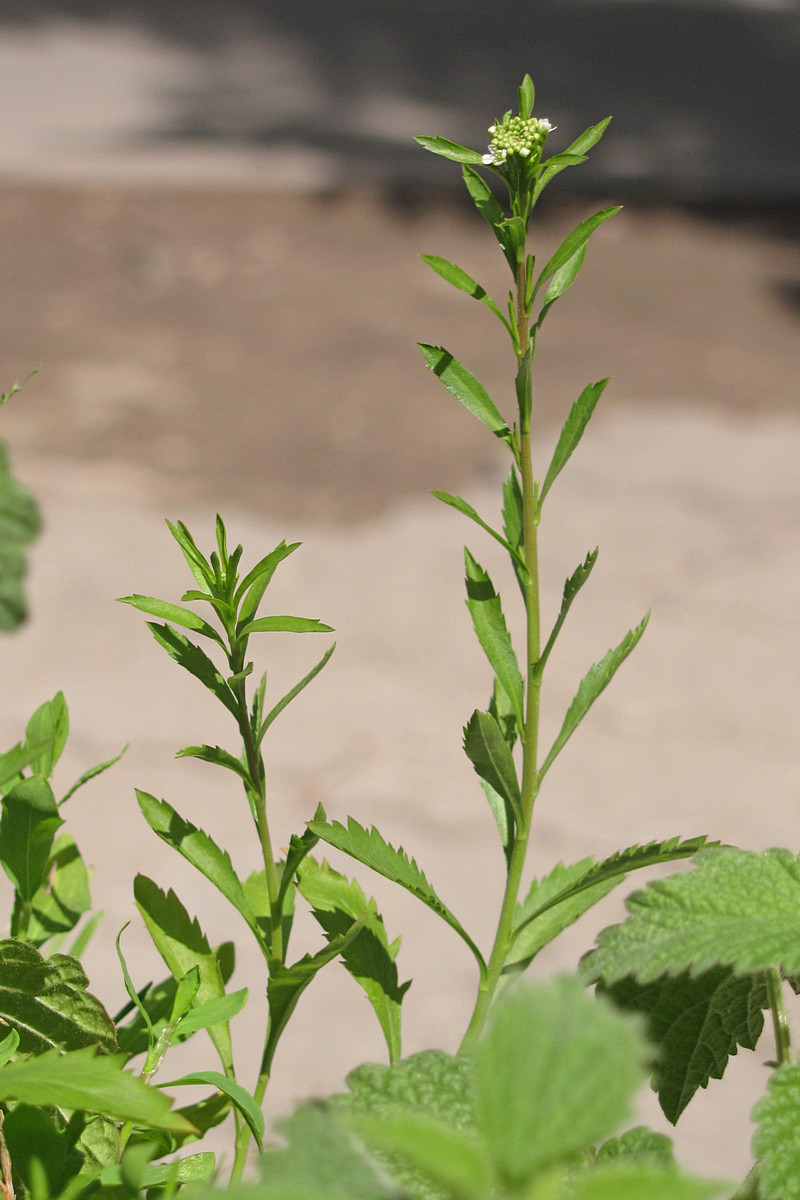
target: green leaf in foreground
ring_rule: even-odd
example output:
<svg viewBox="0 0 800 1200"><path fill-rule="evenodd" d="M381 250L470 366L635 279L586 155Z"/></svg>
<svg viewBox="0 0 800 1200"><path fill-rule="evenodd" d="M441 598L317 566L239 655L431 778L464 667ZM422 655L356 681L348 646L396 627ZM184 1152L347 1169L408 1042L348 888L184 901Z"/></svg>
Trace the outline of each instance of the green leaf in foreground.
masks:
<svg viewBox="0 0 800 1200"><path fill-rule="evenodd" d="M449 909L439 898L414 860L408 857L402 847L396 849L386 842L374 826L367 830L349 816L346 828L339 822L328 823L315 820L308 823L310 831L324 841L354 858L378 873L405 888L430 908L455 930L470 948L483 975L486 969L482 955L475 944Z"/></svg>
<svg viewBox="0 0 800 1200"><path fill-rule="evenodd" d="M590 996L576 978L563 976L532 988L520 982L510 989L496 1009L485 1037L478 1044L475 1063L478 1126L492 1155L498 1175L510 1192L519 1191L544 1168L563 1162L601 1138L614 1132L631 1110L633 1092L644 1079L645 1048L638 1023Z"/></svg>
<svg viewBox="0 0 800 1200"><path fill-rule="evenodd" d="M551 748L540 770L540 778L544 775L598 697L606 688L618 669L633 650L643 634L649 620L648 613L636 628L630 631L618 646L608 651L600 662L592 666L580 685L575 697L566 714L562 727Z"/></svg>
<svg viewBox="0 0 800 1200"><path fill-rule="evenodd" d="M569 1200L710 1200L712 1196L729 1195L735 1185L721 1181L698 1178L652 1162L609 1162L579 1174L570 1180Z"/></svg>
<svg viewBox="0 0 800 1200"><path fill-rule="evenodd" d="M170 1111L171 1101L161 1093L123 1070L124 1056L96 1055L93 1046L64 1053L52 1050L27 1060L7 1064L0 1072L0 1100L12 1099L35 1105L55 1106L103 1113L116 1119L181 1133L191 1131L190 1123L178 1114Z"/></svg>
<svg viewBox="0 0 800 1200"><path fill-rule="evenodd" d="M587 964L593 977L609 985L629 975L646 984L665 974L676 975L689 970L694 976L718 966L728 966L739 975L751 975L781 965L788 976L800 971L800 859L787 850L773 849L761 853L720 847L701 850L694 860L694 870L652 882L626 899L628 918L603 932Z"/></svg>
<svg viewBox="0 0 800 1200"><path fill-rule="evenodd" d="M182 606L139 594L118 598L118 602L127 604L147 614L169 621L203 635L223 645L222 639L215 629L196 613Z"/></svg>
<svg viewBox="0 0 800 1200"><path fill-rule="evenodd" d="M764 1200L800 1200L800 1123L797 1118L800 1107L800 1064L795 1062L781 1065L771 1073L767 1088L767 1094L758 1101L751 1115L757 1126L752 1146L754 1156L761 1161L759 1168L759 1196Z"/></svg>
<svg viewBox="0 0 800 1200"><path fill-rule="evenodd" d="M698 1089L707 1087L711 1078L721 1079L729 1060L740 1046L753 1051L763 1028L763 1010L769 1003L763 976L736 976L726 967L712 969L694 977L685 972L677 976L665 976L649 984L639 984L628 976L607 990L618 1007L646 1016L649 1039L659 1049L652 1085L666 1116L674 1125Z"/></svg>
<svg viewBox="0 0 800 1200"><path fill-rule="evenodd" d="M508 441L511 437L511 432L506 422L482 385L451 353L443 348L419 343L420 348L430 369L435 373L449 392L466 408L476 416L501 440Z"/></svg>

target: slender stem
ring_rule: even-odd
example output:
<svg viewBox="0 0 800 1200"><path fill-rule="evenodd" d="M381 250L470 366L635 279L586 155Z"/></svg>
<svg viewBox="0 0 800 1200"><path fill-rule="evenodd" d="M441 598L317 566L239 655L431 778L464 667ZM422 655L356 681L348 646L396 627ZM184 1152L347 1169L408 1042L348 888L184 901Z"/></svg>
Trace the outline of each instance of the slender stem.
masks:
<svg viewBox="0 0 800 1200"><path fill-rule="evenodd" d="M523 767L521 790L522 822L516 831L496 934L485 977L480 984L475 1007L462 1044L462 1051L471 1048L481 1032L493 1000L511 944L514 914L519 894L527 854L533 809L539 787L539 775L537 765L540 700L540 676L537 670L541 649L540 624L540 605L537 532L538 512L533 474L529 415L520 413L520 467L523 507L523 550L526 568L524 595L526 614L526 671L527 681L525 729L522 733ZM530 345L528 326L529 315L525 301L525 257L517 268L517 322L520 341L518 368L522 366Z"/></svg>
<svg viewBox="0 0 800 1200"><path fill-rule="evenodd" d="M769 1003L772 1015L773 1025L776 1047L776 1058L779 1066L792 1061L792 1053L791 1038L786 1010L780 973L777 968L772 968L767 971L766 976Z"/></svg>

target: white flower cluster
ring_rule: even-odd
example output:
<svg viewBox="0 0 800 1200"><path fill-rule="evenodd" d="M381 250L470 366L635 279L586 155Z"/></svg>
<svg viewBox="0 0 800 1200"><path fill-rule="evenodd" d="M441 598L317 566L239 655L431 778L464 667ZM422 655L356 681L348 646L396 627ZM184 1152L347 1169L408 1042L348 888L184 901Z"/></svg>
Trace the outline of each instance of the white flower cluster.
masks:
<svg viewBox="0 0 800 1200"><path fill-rule="evenodd" d="M547 134L555 128L547 119L513 117L507 116L502 122L491 126L488 131L492 136L488 152L482 156L482 162L487 165L501 166L505 164L509 155L517 155L524 158L539 154Z"/></svg>

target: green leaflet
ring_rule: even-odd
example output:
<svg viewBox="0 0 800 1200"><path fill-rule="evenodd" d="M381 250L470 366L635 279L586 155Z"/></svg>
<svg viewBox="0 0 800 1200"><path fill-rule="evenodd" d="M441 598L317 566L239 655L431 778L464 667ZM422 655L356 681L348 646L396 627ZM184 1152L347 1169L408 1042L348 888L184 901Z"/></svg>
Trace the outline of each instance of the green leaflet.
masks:
<svg viewBox="0 0 800 1200"><path fill-rule="evenodd" d="M756 1126L752 1147L754 1156L761 1161L758 1171L758 1195L764 1200L800 1200L800 1127L797 1116L800 1106L800 1064L795 1062L781 1065L771 1072L767 1086L767 1094L758 1101L751 1114Z"/></svg>
<svg viewBox="0 0 800 1200"><path fill-rule="evenodd" d="M52 739L32 746L18 743L10 750L0 756L0 789L3 795L14 787L21 777L22 770L41 754L45 753L52 744Z"/></svg>
<svg viewBox="0 0 800 1200"><path fill-rule="evenodd" d="M161 839L173 847L211 882L242 916L263 948L263 939L255 916L245 894L242 884L233 867L228 852L220 848L208 834L180 816L167 801L160 801L148 793L137 789L136 793L138 802L144 816L150 826Z"/></svg>
<svg viewBox="0 0 800 1200"><path fill-rule="evenodd" d="M240 1110L252 1133L258 1147L261 1151L265 1125L263 1113L251 1095L240 1085L226 1076L214 1071L197 1071L159 1085L162 1087L187 1086L199 1084L208 1084L222 1093Z"/></svg>
<svg viewBox="0 0 800 1200"><path fill-rule="evenodd" d="M104 772L119 761L129 748L127 743L119 753L110 759L104 761L84 771L81 775L70 787L58 803L60 807L68 800L84 785Z"/></svg>
<svg viewBox="0 0 800 1200"><path fill-rule="evenodd" d="M159 625L153 622L148 622L148 627L156 640L178 664L194 676L217 697L233 716L237 717L237 706L233 693L215 664L203 650L169 625Z"/></svg>
<svg viewBox="0 0 800 1200"><path fill-rule="evenodd" d="M620 211L621 206L612 206L597 213L580 223L564 241L547 263L539 275L533 290L532 299L535 297L542 285L558 271L567 264L586 242L593 232L605 221Z"/></svg>
<svg viewBox="0 0 800 1200"><path fill-rule="evenodd" d="M165 1185L200 1183L209 1181L212 1177L215 1165L215 1155L211 1152L200 1152L174 1161L156 1164L147 1163L143 1168L137 1182L139 1189L155 1188ZM119 1187L123 1182L123 1169L114 1163L102 1171L98 1181L105 1187Z"/></svg>
<svg viewBox="0 0 800 1200"><path fill-rule="evenodd" d="M240 620L245 622L253 618L279 563L293 553L302 544L298 542L290 544L282 541L274 550L260 560L248 573L236 589L234 600L236 606L241 605L239 612Z"/></svg>
<svg viewBox="0 0 800 1200"><path fill-rule="evenodd" d="M60 690L52 700L44 703L34 712L27 724L24 745L28 748L41 744L45 747L42 752L30 759L32 773L49 779L66 743L69 731L69 717L67 705L63 694Z"/></svg>
<svg viewBox="0 0 800 1200"><path fill-rule="evenodd" d="M38 508L32 496L18 484L11 473L5 447L0 443L0 629L6 631L13 629L25 619L27 612L27 603L23 587L23 582L27 567L26 558L27 548L39 532L41 523Z"/></svg>
<svg viewBox="0 0 800 1200"><path fill-rule="evenodd" d="M469 295L487 306L500 320L510 333L509 323L494 300L486 292L482 286L458 266L441 257L422 254L421 259L439 275L457 289Z"/></svg>
<svg viewBox="0 0 800 1200"><path fill-rule="evenodd" d="M478 639L496 676L509 699L520 731L524 728L524 684L503 613L501 601L488 575L466 548L465 561L467 604Z"/></svg>
<svg viewBox="0 0 800 1200"><path fill-rule="evenodd" d="M477 774L504 800L510 817L518 828L522 823L521 793L511 750L495 718L489 713L484 713L476 710L464 730L463 747Z"/></svg>
<svg viewBox="0 0 800 1200"><path fill-rule="evenodd" d="M539 496L540 506L557 477L578 445L599 398L610 380L604 379L586 387L575 402L562 429Z"/></svg>
<svg viewBox="0 0 800 1200"><path fill-rule="evenodd" d="M600 139L611 119L610 117L589 128L582 134L561 154L545 161L543 171L538 180L534 190L534 199L537 199L543 189L553 177L566 167L582 161L586 152L594 146ZM571 161L562 161L570 156ZM555 162L556 157L560 162Z"/></svg>
<svg viewBox="0 0 800 1200"><path fill-rule="evenodd" d="M0 820L0 862L24 903L29 903L46 881L55 834L63 822L50 786L40 774L20 781L2 800L2 816Z"/></svg>
<svg viewBox="0 0 800 1200"><path fill-rule="evenodd" d="M239 624L237 628L237 638L245 638L256 632L283 632L306 633L332 632L334 628L315 619L281 615L274 615Z"/></svg>
<svg viewBox="0 0 800 1200"><path fill-rule="evenodd" d="M56 1106L102 1113L122 1121L183 1133L193 1131L189 1122L177 1113L170 1112L171 1101L156 1089L148 1086L122 1069L123 1055L96 1055L94 1046L62 1053L58 1048L26 1060L10 1063L0 1070L0 1099L13 1099L35 1105Z"/></svg>
<svg viewBox="0 0 800 1200"><path fill-rule="evenodd" d="M584 561L565 582L562 597L561 607L556 621L546 644L535 667L537 675L541 678L544 668L573 601L590 576L598 555L598 548L594 550L588 553Z"/></svg>
<svg viewBox="0 0 800 1200"><path fill-rule="evenodd" d="M610 985L630 974L641 983L648 983L665 974L676 975L688 970L695 976L716 966L729 966L737 975L752 975L780 965L788 976L800 970L800 859L786 850L774 849L761 853L717 847L702 850L694 859L694 870L651 883L627 899L628 918L622 923L603 931L588 963L592 976Z"/></svg>
<svg viewBox="0 0 800 1200"><path fill-rule="evenodd" d="M643 634L649 619L648 613L638 626L627 634L619 645L608 652L599 663L593 665L582 681L564 719L562 727L540 769L540 778L542 778L599 695L604 691L618 669L635 647Z"/></svg>
<svg viewBox="0 0 800 1200"><path fill-rule="evenodd" d="M769 1004L763 975L735 977L730 968L715 968L693 977L687 971L677 976L665 976L649 984L639 984L628 976L607 989L617 1007L646 1015L648 1036L659 1051L652 1085L666 1116L674 1125L698 1089L706 1087L711 1078L721 1079L730 1057L735 1055L739 1046L753 1051L763 1028L763 1010Z"/></svg>
<svg viewBox="0 0 800 1200"><path fill-rule="evenodd" d="M368 900L357 881L349 880L324 862L318 863L313 858L305 857L299 868L299 891L312 908L314 916L323 929L328 940L347 933L355 921L363 918L363 927L357 937L342 950L343 965L365 992L379 1020L388 1048L390 1061L397 1061L401 1056L401 1004L411 980L400 985L395 961L400 939L390 945L382 918L373 899Z"/></svg>
<svg viewBox="0 0 800 1200"><path fill-rule="evenodd" d="M219 963L196 919L192 920L172 889L166 894L151 880L139 873L134 880L134 898L155 945L165 963L176 979L182 979L194 965L200 972L200 985L196 998L198 1004L224 996L225 990ZM219 1055L224 1070L232 1072L233 1066L230 1031L227 1021L209 1028L209 1035Z"/></svg>
<svg viewBox="0 0 800 1200"><path fill-rule="evenodd" d="M59 953L45 959L33 945L13 939L0 940L0 1019L19 1033L21 1050L25 1053L39 1054L48 1049L69 1050L98 1045L106 1051L117 1050L114 1024L101 1003L87 991L88 981L79 961Z"/></svg>
<svg viewBox="0 0 800 1200"><path fill-rule="evenodd" d="M496 237L512 270L515 268L515 261L514 252L507 239L503 230L504 212L485 181L470 165L464 164L462 170L465 185L477 209L489 225Z"/></svg>
<svg viewBox="0 0 800 1200"><path fill-rule="evenodd" d="M327 823L315 820L308 824L310 831L324 841L354 858L409 891L440 916L466 943L475 957L483 977L486 967L480 951L453 914L441 901L414 860L410 859L402 847L396 849L386 842L374 825L369 831L349 816L346 828L339 822Z"/></svg>
<svg viewBox="0 0 800 1200"><path fill-rule="evenodd" d="M128 604L145 613L184 627L208 637L224 647L224 643L218 632L196 613L179 605L157 599L137 594L119 598L119 602Z"/></svg>
<svg viewBox="0 0 800 1200"><path fill-rule="evenodd" d="M573 284L584 262L586 250L585 242L568 261L552 276L546 292L543 304L536 321L532 332L538 331L541 327L545 317L557 299L567 291Z"/></svg>
<svg viewBox="0 0 800 1200"><path fill-rule="evenodd" d="M518 571L527 572L523 556L515 546L505 537L486 523L472 506L462 498L442 491L434 490L431 494L444 503L462 513L477 524L488 533L506 549L513 559L515 567Z"/></svg>
<svg viewBox="0 0 800 1200"><path fill-rule="evenodd" d="M336 647L336 643L333 643L316 665L276 703L263 720L257 726L257 750L267 730L277 717L323 669L332 655Z"/></svg>
<svg viewBox="0 0 800 1200"><path fill-rule="evenodd" d="M248 787L254 787L247 768L242 761L221 747L217 746L202 745L184 747L177 751L176 757L192 757L200 760L227 768L241 778Z"/></svg>
<svg viewBox="0 0 800 1200"><path fill-rule="evenodd" d="M486 391L476 378L444 348L418 343L429 367L456 399L471 412L498 438L511 444L513 439L510 429Z"/></svg>
<svg viewBox="0 0 800 1200"><path fill-rule="evenodd" d="M442 137L422 135L415 137L415 141L425 149L433 153L460 163L477 164L482 162L482 154Z"/></svg>
<svg viewBox="0 0 800 1200"><path fill-rule="evenodd" d="M40 945L55 934L68 932L74 928L82 915L91 909L88 871L73 838L67 834L61 834L54 842L46 874L47 883L35 893L32 902L32 917L28 926L26 940L36 945Z"/></svg>

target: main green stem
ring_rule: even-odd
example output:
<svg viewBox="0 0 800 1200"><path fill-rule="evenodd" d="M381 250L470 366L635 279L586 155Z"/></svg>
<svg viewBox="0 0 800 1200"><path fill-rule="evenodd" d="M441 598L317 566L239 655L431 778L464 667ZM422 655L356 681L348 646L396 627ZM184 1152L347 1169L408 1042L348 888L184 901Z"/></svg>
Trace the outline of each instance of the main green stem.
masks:
<svg viewBox="0 0 800 1200"><path fill-rule="evenodd" d="M526 612L526 669L527 681L525 727L522 735L523 767L521 790L521 823L517 829L509 862L505 889L495 938L486 973L480 984L475 1007L461 1046L462 1051L470 1051L481 1033L490 1009L512 941L513 921L527 855L533 810L540 783L537 764L541 682L537 667L541 652L538 550L538 507L533 476L530 417L521 413L519 462L523 508L523 550L526 569L524 600ZM525 258L517 267L516 282L517 322L519 333L518 369L522 366L530 345L528 327L529 315L525 301Z"/></svg>
<svg viewBox="0 0 800 1200"><path fill-rule="evenodd" d="M791 1038L786 1010L780 973L777 968L771 968L766 974L768 996L772 1017L776 1048L776 1058L778 1065L783 1065L792 1061L792 1053Z"/></svg>

